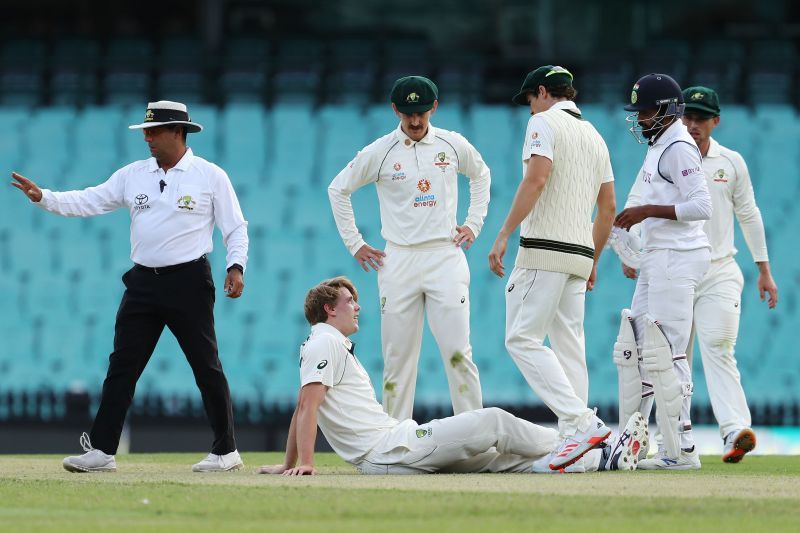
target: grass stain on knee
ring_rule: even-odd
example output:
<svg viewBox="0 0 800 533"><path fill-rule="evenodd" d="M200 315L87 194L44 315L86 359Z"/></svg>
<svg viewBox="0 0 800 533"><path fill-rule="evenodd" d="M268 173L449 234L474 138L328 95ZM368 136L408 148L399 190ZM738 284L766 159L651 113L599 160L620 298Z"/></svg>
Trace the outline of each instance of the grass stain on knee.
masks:
<svg viewBox="0 0 800 533"><path fill-rule="evenodd" d="M392 381L386 381L384 384L384 390L387 392L395 392L397 387L396 383Z"/></svg>
<svg viewBox="0 0 800 533"><path fill-rule="evenodd" d="M469 388L467 384L462 384L458 386L458 391L460 394L464 394L468 392L469 392Z"/></svg>
<svg viewBox="0 0 800 533"><path fill-rule="evenodd" d="M456 368L463 363L465 359L464 355L461 352L457 351L451 356L450 361L450 363L453 368Z"/></svg>

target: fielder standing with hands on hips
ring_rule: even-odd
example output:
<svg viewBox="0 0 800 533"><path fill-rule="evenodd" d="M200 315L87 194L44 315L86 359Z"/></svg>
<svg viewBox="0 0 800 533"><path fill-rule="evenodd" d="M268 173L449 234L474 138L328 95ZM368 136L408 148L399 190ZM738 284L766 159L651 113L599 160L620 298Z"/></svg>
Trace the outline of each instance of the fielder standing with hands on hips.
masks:
<svg viewBox="0 0 800 533"><path fill-rule="evenodd" d="M20 189L37 207L64 216L94 216L125 207L129 209L131 218L131 256L134 266L121 277L126 287L116 318L114 344L98 410L89 435L83 434L80 440L86 454L64 458L63 467L72 472L116 471L115 455L126 414L132 401L136 383L147 363L165 326L175 335L193 371L214 435L211 453L192 468L197 472L228 471L240 468L243 464L236 447L229 387L218 355L213 313L215 299L213 278L206 255L212 251L212 235L215 223L220 228L227 251L227 274L224 285L228 297L237 298L242 294L248 247L247 225L228 175L217 166L195 155L186 143L186 134L201 132L202 126L191 121L186 106L178 102L161 101L148 104L144 122L128 128L142 129L152 157L132 163L118 170L105 183L79 191L56 192L40 188L32 181L14 172L12 185Z"/></svg>
<svg viewBox="0 0 800 533"><path fill-rule="evenodd" d="M400 120L398 128L364 148L334 179L328 189L334 217L343 242L365 270L377 269L382 319L381 326L384 367L383 407L389 415L400 420L411 418L422 335L423 315L427 314L428 321L444 362L455 414L482 407L482 393L469 339L469 269L463 249L468 249L481 230L488 208L490 189L490 171L475 148L458 133L436 128L429 122L438 105L438 89L432 81L419 75L397 79L391 92L392 108ZM380 207L382 236L387 242L385 252L367 245L356 226L350 194L369 183L376 183ZM464 225L457 225L458 173L469 177L470 205Z"/></svg>

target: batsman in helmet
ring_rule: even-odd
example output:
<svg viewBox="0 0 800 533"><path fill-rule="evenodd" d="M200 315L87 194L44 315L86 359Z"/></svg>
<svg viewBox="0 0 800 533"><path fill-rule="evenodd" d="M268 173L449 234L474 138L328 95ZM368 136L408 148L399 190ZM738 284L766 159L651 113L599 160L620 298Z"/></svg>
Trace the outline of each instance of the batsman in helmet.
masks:
<svg viewBox="0 0 800 533"><path fill-rule="evenodd" d="M710 266L711 246L702 226L712 215L712 203L703 171L700 152L681 119L685 105L680 85L668 75L655 73L640 78L633 86L629 103L625 108L630 129L637 141L648 144L647 153L634 185L641 197L641 205L624 209L615 218L615 232L622 234L622 240L634 225L641 224L641 253L636 254L638 265L629 265L640 270L631 308L622 310L619 336L614 348L614 361L618 368L620 401L620 420L624 421L638 410L647 419L655 399L657 408L656 419L663 440L655 457L645 460L646 450L641 451L639 469L692 470L701 467L691 430L690 403L693 387L686 354L692 326L693 300L696 287Z"/></svg>

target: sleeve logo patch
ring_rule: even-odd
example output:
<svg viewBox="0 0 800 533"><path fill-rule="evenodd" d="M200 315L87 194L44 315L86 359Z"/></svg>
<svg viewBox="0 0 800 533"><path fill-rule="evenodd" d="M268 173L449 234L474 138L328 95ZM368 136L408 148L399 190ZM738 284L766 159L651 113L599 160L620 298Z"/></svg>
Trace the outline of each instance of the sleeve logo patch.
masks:
<svg viewBox="0 0 800 533"><path fill-rule="evenodd" d="M687 176L691 174L693 174L700 171L700 167L694 167L696 168L691 168L683 170L681 171L682 176Z"/></svg>
<svg viewBox="0 0 800 533"><path fill-rule="evenodd" d="M316 368L320 370L324 369L327 366L328 362L327 360L322 360L317 366Z"/></svg>

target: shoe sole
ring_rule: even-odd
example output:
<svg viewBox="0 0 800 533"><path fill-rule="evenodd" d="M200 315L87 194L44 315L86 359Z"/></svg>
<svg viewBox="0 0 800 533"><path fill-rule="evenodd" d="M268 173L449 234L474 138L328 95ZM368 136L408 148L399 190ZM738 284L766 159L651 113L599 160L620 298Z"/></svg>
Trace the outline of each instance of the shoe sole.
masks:
<svg viewBox="0 0 800 533"><path fill-rule="evenodd" d="M91 468L83 467L69 463L64 462L66 463L62 463L65 470L75 473L88 473L111 472L115 472L117 471L116 467L109 467Z"/></svg>
<svg viewBox="0 0 800 533"><path fill-rule="evenodd" d="M631 471L636 470L639 460L639 453L642 448L646 448L648 437L648 430L643 418L640 413L635 413L627 423L624 431L630 435L631 440L629 444L624 446L615 459L612 459L612 468L609 470Z"/></svg>
<svg viewBox="0 0 800 533"><path fill-rule="evenodd" d="M238 463L226 469L207 470L197 469L193 468L192 471L198 473L218 473L235 471L240 469L244 466L243 463Z"/></svg>
<svg viewBox="0 0 800 533"><path fill-rule="evenodd" d="M745 455L754 449L756 445L756 438L755 434L751 429L747 428L738 433L732 447L731 451L722 457L723 462L736 464L741 461Z"/></svg>
<svg viewBox="0 0 800 533"><path fill-rule="evenodd" d="M573 451L574 455L566 459L562 462L556 463L551 463L548 465L551 470L561 470L571 465L577 461L589 451L597 447L611 435L611 430L607 428L604 434L595 436L590 438L583 444L576 447L580 451L576 453Z"/></svg>
<svg viewBox="0 0 800 533"><path fill-rule="evenodd" d="M637 463L642 460L646 459L649 449L649 427L646 421L642 415L642 421L644 428L644 433L640 442L640 447L637 454Z"/></svg>

